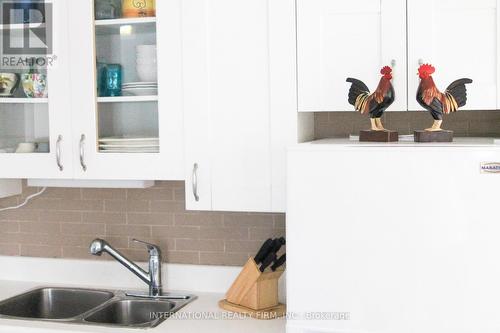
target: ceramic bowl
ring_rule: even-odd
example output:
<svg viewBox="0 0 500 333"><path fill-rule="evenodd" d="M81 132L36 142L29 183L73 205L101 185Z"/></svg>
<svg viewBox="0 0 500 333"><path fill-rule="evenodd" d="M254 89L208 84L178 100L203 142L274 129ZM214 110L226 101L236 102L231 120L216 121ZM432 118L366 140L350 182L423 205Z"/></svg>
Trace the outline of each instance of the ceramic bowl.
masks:
<svg viewBox="0 0 500 333"><path fill-rule="evenodd" d="M137 69L137 73L138 77L141 82L156 82L158 78L157 71L157 67L155 66L146 66L138 65L136 69Z"/></svg>
<svg viewBox="0 0 500 333"><path fill-rule="evenodd" d="M153 66L153 65L155 66L157 62L157 58L145 59L138 58L136 61L137 66L138 65Z"/></svg>
<svg viewBox="0 0 500 333"><path fill-rule="evenodd" d="M46 98L48 94L47 83L47 78L45 74L31 73L26 73L28 74L23 74L21 80L24 92L27 98Z"/></svg>
<svg viewBox="0 0 500 333"><path fill-rule="evenodd" d="M0 97L12 97L17 89L19 84L20 78L18 74L12 73L0 73Z"/></svg>

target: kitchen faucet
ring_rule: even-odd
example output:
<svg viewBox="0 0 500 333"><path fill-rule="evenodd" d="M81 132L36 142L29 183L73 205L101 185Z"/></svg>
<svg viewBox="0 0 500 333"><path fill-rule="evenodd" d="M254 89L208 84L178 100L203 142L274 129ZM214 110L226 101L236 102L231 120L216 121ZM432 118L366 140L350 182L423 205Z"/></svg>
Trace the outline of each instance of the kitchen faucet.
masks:
<svg viewBox="0 0 500 333"><path fill-rule="evenodd" d="M95 239L90 245L90 253L93 255L101 256L103 252L106 252L137 276L142 280L149 285L149 297L161 297L162 293L161 276L161 251L158 246L142 241L133 238L134 242L146 245L149 255L149 272L145 271L136 264L126 257L104 240L100 239Z"/></svg>

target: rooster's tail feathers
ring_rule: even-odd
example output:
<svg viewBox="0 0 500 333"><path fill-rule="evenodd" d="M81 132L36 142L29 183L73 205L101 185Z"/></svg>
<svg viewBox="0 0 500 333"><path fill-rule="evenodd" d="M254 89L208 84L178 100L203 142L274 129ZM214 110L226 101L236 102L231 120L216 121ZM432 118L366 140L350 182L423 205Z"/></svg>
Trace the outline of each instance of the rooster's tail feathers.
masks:
<svg viewBox="0 0 500 333"><path fill-rule="evenodd" d="M369 88L361 81L353 78L349 78L345 81L352 83L349 93L348 99L349 103L355 107L356 111L360 111L363 112L368 98L370 94Z"/></svg>
<svg viewBox="0 0 500 333"><path fill-rule="evenodd" d="M463 78L455 81L448 86L445 93L446 98L449 105L449 109L448 107L449 112L455 112L459 108L465 106L467 101L467 91L466 84L469 84L473 82L472 80L467 78Z"/></svg>

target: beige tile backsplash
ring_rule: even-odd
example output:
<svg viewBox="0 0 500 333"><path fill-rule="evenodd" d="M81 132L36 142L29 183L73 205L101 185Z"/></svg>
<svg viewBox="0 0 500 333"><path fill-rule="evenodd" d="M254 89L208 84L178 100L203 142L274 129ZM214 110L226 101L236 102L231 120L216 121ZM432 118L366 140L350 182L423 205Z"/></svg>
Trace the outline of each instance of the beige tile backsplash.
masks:
<svg viewBox="0 0 500 333"><path fill-rule="evenodd" d="M104 189L50 188L42 195L34 199L25 207L15 210L0 212L0 255L88 259L98 259L88 253L88 246L94 237L102 237L134 260L146 260L147 254L143 247L132 242L133 237L159 244L163 250L166 261L174 263L220 265L243 265L249 256L254 255L264 240L270 237L285 235L285 216L281 214L196 212L185 211L184 192L184 182L157 182L155 187L148 189ZM23 201L25 197L39 189L25 187L21 196L0 200L0 207L12 206ZM111 259L106 254L100 260Z"/></svg>
<svg viewBox="0 0 500 333"><path fill-rule="evenodd" d="M500 137L500 110L496 111L464 111L460 110L453 114L445 116L443 124L443 128L455 131L455 136L488 137ZM350 110L349 112L327 112L315 114L315 137L319 139L335 137L346 137L350 134L356 134L362 129L369 129L370 125L369 117ZM397 130L402 134L412 134L415 129L423 129L431 126L433 121L428 112L424 111L418 111L416 112L386 112L383 117L383 122L386 128L393 130Z"/></svg>

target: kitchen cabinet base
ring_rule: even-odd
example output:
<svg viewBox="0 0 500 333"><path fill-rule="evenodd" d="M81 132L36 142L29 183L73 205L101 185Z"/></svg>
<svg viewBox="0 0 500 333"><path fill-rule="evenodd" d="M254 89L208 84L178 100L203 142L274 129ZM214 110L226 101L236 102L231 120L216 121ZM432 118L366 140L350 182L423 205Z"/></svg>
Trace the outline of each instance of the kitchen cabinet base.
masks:
<svg viewBox="0 0 500 333"><path fill-rule="evenodd" d="M399 141L399 135L397 131L390 131L388 130L384 131L362 130L361 132L360 130L359 141L362 142L395 142Z"/></svg>
<svg viewBox="0 0 500 333"><path fill-rule="evenodd" d="M255 310L239 305L229 302L226 300L220 300L219 303L219 307L225 310L232 312L240 313L255 319L266 320L274 319L282 317L286 314L286 305L281 303L276 306L271 307L264 309L259 310Z"/></svg>
<svg viewBox="0 0 500 333"><path fill-rule="evenodd" d="M425 143L432 142L453 142L454 132L452 131L443 130L434 132L420 130L422 131L415 131L414 134L414 141L417 142Z"/></svg>

